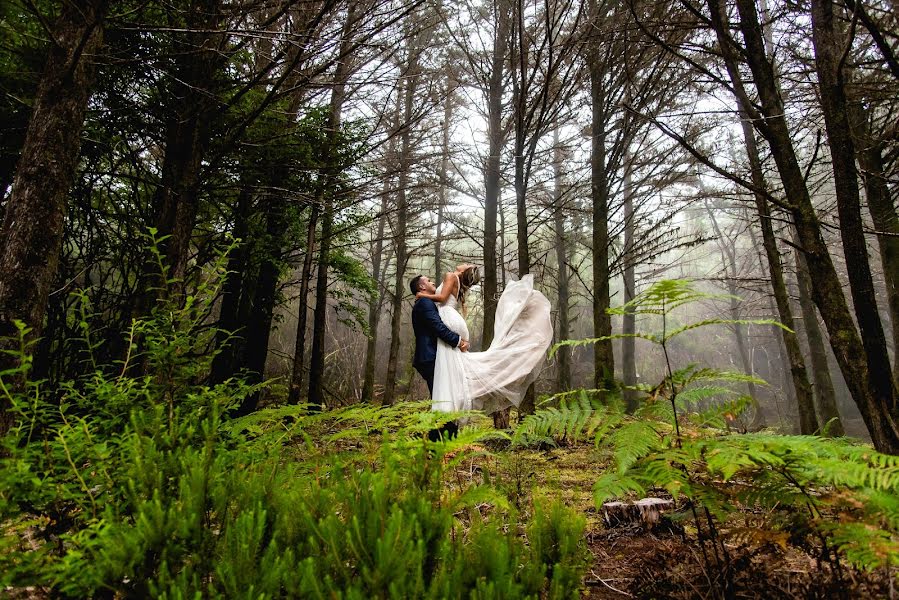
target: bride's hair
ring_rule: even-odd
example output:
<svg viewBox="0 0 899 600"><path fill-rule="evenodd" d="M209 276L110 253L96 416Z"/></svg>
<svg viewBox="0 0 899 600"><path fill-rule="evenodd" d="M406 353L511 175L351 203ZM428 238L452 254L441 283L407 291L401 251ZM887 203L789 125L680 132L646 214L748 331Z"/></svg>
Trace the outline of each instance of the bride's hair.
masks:
<svg viewBox="0 0 899 600"><path fill-rule="evenodd" d="M480 275L478 267L474 265L471 265L461 273L459 277L460 288L458 292L458 300L464 307L466 292L472 287L480 282Z"/></svg>

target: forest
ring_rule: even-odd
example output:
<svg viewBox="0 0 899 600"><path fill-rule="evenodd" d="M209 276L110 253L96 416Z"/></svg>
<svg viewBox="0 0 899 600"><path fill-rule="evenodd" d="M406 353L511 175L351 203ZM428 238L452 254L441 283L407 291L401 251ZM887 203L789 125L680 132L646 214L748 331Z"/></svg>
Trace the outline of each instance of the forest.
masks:
<svg viewBox="0 0 899 600"><path fill-rule="evenodd" d="M4 0L0 13L0 597L17 598L896 598L899 562L899 3L886 0ZM411 279L424 274L438 283L459 265L476 264L480 281L463 298L472 356L494 347L507 330L497 311L509 282L530 280L551 306L552 340L516 406L452 412L432 410L429 385L418 372ZM433 436L458 422L457 436Z"/></svg>

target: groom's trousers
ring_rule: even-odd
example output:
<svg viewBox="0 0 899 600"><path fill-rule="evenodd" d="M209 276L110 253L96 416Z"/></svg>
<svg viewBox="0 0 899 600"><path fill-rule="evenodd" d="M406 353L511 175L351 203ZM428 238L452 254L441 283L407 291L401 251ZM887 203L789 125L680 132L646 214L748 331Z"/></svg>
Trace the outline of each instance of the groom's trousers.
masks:
<svg viewBox="0 0 899 600"><path fill-rule="evenodd" d="M416 364L415 368L426 382L429 390L429 394L433 397L433 386L435 367L435 362L431 360L431 362Z"/></svg>

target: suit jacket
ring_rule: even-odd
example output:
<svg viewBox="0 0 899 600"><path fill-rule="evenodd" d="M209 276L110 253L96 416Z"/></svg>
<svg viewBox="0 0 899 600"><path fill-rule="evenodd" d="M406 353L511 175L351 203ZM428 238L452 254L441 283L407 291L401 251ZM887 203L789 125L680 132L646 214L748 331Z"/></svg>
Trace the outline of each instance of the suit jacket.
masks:
<svg viewBox="0 0 899 600"><path fill-rule="evenodd" d="M439 315L436 303L432 300L425 298L419 298L413 308L412 315L412 321L416 342L416 347L413 362L414 366L436 361L437 339L441 339L454 348L459 344L460 336L451 330L444 324Z"/></svg>

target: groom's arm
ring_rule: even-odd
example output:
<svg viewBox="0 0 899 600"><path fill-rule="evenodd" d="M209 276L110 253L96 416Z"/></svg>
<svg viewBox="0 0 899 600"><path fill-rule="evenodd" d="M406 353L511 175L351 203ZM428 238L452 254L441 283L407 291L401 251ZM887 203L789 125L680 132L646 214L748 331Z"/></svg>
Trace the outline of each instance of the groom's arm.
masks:
<svg viewBox="0 0 899 600"><path fill-rule="evenodd" d="M448 344L453 347L459 346L461 339L459 335L454 332L445 325L440 317L435 303L429 299L423 298L418 301L419 309L422 314L423 320L427 327L434 331L439 338Z"/></svg>

